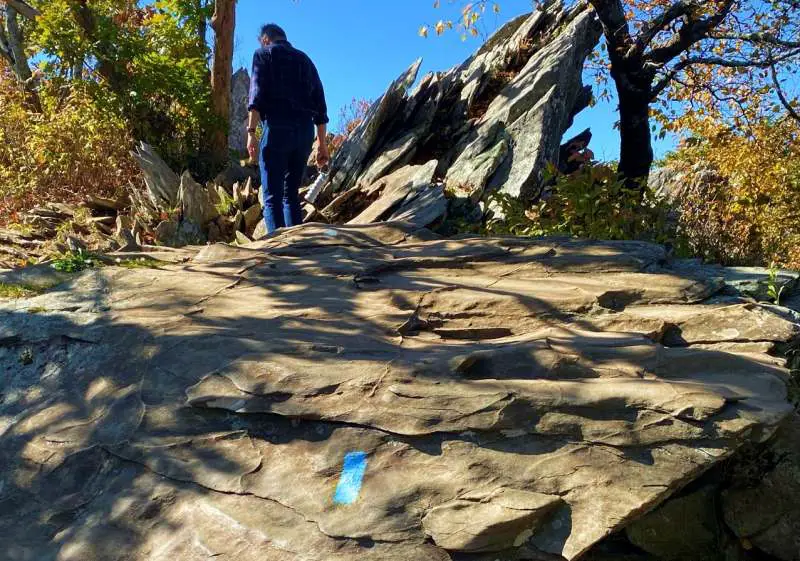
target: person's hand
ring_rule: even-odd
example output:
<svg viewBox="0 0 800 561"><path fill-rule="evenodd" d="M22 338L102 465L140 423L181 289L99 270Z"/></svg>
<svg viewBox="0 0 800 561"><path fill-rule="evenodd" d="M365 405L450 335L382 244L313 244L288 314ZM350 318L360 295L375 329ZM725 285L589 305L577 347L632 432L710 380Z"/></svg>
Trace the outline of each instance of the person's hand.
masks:
<svg viewBox="0 0 800 561"><path fill-rule="evenodd" d="M258 151L258 141L256 137L255 133L248 132L247 147L248 153L250 157L251 161L257 161Z"/></svg>
<svg viewBox="0 0 800 561"><path fill-rule="evenodd" d="M330 162L330 153L326 142L320 142L318 147L317 156L317 165L319 169L325 168Z"/></svg>

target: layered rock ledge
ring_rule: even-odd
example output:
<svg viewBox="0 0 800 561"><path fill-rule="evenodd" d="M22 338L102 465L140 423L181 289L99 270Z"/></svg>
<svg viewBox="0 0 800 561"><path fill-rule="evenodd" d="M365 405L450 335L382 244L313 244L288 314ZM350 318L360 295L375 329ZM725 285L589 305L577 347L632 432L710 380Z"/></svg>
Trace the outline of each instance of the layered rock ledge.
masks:
<svg viewBox="0 0 800 561"><path fill-rule="evenodd" d="M765 442L790 413L783 362L771 354L775 347L798 340L798 316L740 295L729 271L669 260L661 247L644 243L511 239L439 239L429 232L395 224L337 227L310 224L241 248L219 245L199 249L187 262L131 270L113 267L91 270L39 297L0 302L0 444L1 560L308 560L578 559L605 537L628 526L745 444Z"/></svg>

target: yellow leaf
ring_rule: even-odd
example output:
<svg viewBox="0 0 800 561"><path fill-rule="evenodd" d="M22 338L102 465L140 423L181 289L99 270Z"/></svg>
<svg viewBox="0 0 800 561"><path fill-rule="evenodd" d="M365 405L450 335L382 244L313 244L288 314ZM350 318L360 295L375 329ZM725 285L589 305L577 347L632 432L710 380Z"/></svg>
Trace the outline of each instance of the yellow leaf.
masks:
<svg viewBox="0 0 800 561"><path fill-rule="evenodd" d="M419 35L424 38L427 38L428 36L429 31L428 26L422 26L419 30Z"/></svg>
<svg viewBox="0 0 800 561"><path fill-rule="evenodd" d="M440 21L436 23L435 27L436 35L440 35L444 32L445 28L445 24L444 22L440 20Z"/></svg>

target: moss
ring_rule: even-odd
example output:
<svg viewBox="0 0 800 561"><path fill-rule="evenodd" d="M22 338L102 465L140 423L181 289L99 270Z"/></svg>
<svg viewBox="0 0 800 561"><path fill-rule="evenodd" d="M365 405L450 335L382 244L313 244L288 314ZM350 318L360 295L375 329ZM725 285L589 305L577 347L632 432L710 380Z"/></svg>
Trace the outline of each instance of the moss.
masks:
<svg viewBox="0 0 800 561"><path fill-rule="evenodd" d="M42 307L31 307L26 311L30 314L34 314L47 313L49 309Z"/></svg>
<svg viewBox="0 0 800 561"><path fill-rule="evenodd" d="M145 268L150 269L160 269L164 263L160 261L150 258L141 257L137 259L128 259L117 261L116 266L128 269L141 269Z"/></svg>
<svg viewBox="0 0 800 561"><path fill-rule="evenodd" d="M28 285L10 284L0 282L0 298L13 299L26 298L43 292L42 289Z"/></svg>

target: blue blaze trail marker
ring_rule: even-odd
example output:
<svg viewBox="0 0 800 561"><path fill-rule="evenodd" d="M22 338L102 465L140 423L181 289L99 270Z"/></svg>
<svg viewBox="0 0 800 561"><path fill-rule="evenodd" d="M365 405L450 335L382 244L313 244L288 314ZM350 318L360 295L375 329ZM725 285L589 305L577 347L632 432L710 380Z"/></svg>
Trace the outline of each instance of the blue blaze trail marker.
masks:
<svg viewBox="0 0 800 561"><path fill-rule="evenodd" d="M367 454L364 452L352 452L345 456L342 472L338 483L334 497L334 504L349 505L354 503L358 498L361 488L367 464Z"/></svg>

